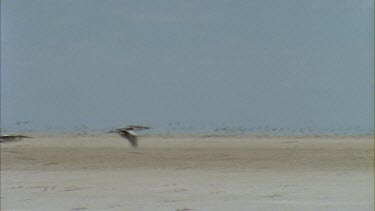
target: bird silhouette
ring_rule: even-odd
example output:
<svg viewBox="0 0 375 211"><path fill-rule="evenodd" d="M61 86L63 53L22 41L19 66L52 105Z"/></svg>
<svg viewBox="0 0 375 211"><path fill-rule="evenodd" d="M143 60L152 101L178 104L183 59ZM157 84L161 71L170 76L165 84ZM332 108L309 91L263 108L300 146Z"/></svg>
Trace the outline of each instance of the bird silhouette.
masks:
<svg viewBox="0 0 375 211"><path fill-rule="evenodd" d="M150 127L142 126L131 125L123 128L119 128L108 132L112 133L116 133L120 135L123 138L128 140L132 147L137 147L138 145L138 137L136 133L135 134L135 130L139 130L150 129Z"/></svg>
<svg viewBox="0 0 375 211"><path fill-rule="evenodd" d="M0 143L7 142L15 141L19 141L23 139L24 138L32 138L29 136L27 136L15 134L2 134L1 136Z"/></svg>

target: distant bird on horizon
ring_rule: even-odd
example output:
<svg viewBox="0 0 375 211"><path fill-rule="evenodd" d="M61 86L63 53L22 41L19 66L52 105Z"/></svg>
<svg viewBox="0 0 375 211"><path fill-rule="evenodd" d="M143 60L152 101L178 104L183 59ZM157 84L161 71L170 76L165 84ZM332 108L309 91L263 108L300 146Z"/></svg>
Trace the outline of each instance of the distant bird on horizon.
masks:
<svg viewBox="0 0 375 211"><path fill-rule="evenodd" d="M19 141L23 139L24 138L31 138L33 137L23 135L13 134L3 134L5 135L1 135L0 143L7 142L15 141Z"/></svg>
<svg viewBox="0 0 375 211"><path fill-rule="evenodd" d="M139 126L131 125L124 128L119 128L108 132L111 133L117 133L123 138L127 139L133 148L138 146L138 139L137 134L133 131L137 130L150 129L150 127L143 126Z"/></svg>

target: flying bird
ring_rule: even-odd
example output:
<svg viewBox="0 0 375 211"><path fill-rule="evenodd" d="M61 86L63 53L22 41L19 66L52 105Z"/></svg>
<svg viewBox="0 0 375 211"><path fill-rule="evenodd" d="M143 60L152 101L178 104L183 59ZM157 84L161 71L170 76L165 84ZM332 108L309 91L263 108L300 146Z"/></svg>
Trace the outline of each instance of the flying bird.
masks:
<svg viewBox="0 0 375 211"><path fill-rule="evenodd" d="M15 134L3 134L5 135L1 135L0 143L7 142L15 141L19 141L23 139L24 138L32 138L29 136L27 136Z"/></svg>
<svg viewBox="0 0 375 211"><path fill-rule="evenodd" d="M131 125L124 128L120 128L110 131L110 133L117 133L123 138L127 139L133 148L138 146L138 138L136 132L135 134L135 130L151 129L150 128L150 127L143 126L139 126Z"/></svg>

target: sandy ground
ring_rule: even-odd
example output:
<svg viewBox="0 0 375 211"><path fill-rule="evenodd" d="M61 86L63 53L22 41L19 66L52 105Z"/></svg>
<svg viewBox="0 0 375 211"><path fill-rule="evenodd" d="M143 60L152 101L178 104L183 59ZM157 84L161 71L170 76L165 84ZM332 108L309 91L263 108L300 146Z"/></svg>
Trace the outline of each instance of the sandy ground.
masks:
<svg viewBox="0 0 375 211"><path fill-rule="evenodd" d="M113 210L136 211L183 211L192 210L213 211L286 210L341 210L374 210L374 143L372 137L262 137L240 136L140 136L140 148L132 149L127 142L115 135L80 136L68 135L34 135L34 138L16 142L1 144L1 210Z"/></svg>

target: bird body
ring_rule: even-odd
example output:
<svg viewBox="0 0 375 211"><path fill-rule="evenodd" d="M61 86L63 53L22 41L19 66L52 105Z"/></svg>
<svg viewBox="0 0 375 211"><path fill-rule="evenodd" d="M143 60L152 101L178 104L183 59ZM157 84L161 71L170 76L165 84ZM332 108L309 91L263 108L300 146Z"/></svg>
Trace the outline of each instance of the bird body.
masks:
<svg viewBox="0 0 375 211"><path fill-rule="evenodd" d="M122 137L128 140L132 146L133 147L137 147L138 145L138 139L137 134L133 131L132 130L128 130L118 129L116 132Z"/></svg>
<svg viewBox="0 0 375 211"><path fill-rule="evenodd" d="M134 130L138 130L149 129L149 127L141 126L136 126L132 125L124 128L120 128L110 131L112 133L117 133L123 138L127 139L133 148L138 146L138 139L137 135Z"/></svg>

